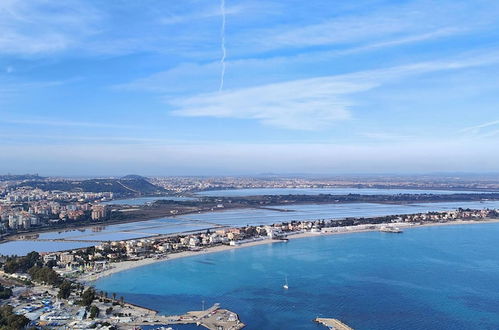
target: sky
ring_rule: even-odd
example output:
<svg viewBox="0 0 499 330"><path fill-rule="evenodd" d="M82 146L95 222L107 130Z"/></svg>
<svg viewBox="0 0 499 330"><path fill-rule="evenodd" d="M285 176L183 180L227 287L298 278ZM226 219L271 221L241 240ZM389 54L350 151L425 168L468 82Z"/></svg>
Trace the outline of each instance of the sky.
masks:
<svg viewBox="0 0 499 330"><path fill-rule="evenodd" d="M147 175L228 175L268 173L301 173L322 174L367 173L499 172L499 2L495 0L441 0L437 1L375 0L344 1L340 0L184 0L180 1L142 0L0 0L0 173L39 173L43 175L121 175L132 173Z"/></svg>

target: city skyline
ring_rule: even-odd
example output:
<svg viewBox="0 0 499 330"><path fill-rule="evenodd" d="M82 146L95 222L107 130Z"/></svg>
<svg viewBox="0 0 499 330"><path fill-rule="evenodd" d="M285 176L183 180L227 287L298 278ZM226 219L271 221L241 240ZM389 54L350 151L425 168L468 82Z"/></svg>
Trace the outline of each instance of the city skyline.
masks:
<svg viewBox="0 0 499 330"><path fill-rule="evenodd" d="M350 3L323 1L304 3L297 1L225 1L225 28L222 32L222 2L188 1L173 3L148 1L137 4L129 2L70 1L66 2L9 0L0 4L0 80L0 173L38 172L42 175L119 175L133 173L148 175L190 175L257 174L262 172L327 174L366 173L497 172L499 125L496 75L499 70L499 5L493 1L440 1L437 5L429 1L361 1ZM220 91L222 46L226 49L224 85Z"/></svg>

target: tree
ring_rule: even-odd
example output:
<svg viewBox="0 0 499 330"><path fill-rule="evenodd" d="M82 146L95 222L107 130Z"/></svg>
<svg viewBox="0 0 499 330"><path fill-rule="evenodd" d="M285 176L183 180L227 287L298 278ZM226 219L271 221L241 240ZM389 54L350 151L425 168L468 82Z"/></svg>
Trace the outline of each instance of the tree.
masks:
<svg viewBox="0 0 499 330"><path fill-rule="evenodd" d="M57 297L59 298L66 299L70 297L72 287L71 283L68 281L62 281L64 282L60 285L59 290Z"/></svg>
<svg viewBox="0 0 499 330"><path fill-rule="evenodd" d="M22 329L29 323L29 319L22 315L17 315L13 313L13 307L9 305L0 306L0 329L5 330L13 330Z"/></svg>
<svg viewBox="0 0 499 330"><path fill-rule="evenodd" d="M30 268L28 272L34 282L45 283L51 285L55 285L60 284L62 280L60 276L52 269L47 267L43 267L33 266L34 267Z"/></svg>
<svg viewBox="0 0 499 330"><path fill-rule="evenodd" d="M9 288L7 288L0 284L0 299L5 299L10 297L11 295L12 297L12 290Z"/></svg>
<svg viewBox="0 0 499 330"><path fill-rule="evenodd" d="M46 267L51 268L55 267L56 265L57 267L57 262L54 260L50 260L46 263Z"/></svg>
<svg viewBox="0 0 499 330"><path fill-rule="evenodd" d="M88 288L88 289L84 291L81 297L82 298L81 303L81 305L86 306L90 306L93 301L95 298L95 292L92 288Z"/></svg>
<svg viewBox="0 0 499 330"><path fill-rule="evenodd" d="M93 304L90 308L90 316L88 316L92 319L96 318L99 314L100 311L99 308L94 305Z"/></svg>

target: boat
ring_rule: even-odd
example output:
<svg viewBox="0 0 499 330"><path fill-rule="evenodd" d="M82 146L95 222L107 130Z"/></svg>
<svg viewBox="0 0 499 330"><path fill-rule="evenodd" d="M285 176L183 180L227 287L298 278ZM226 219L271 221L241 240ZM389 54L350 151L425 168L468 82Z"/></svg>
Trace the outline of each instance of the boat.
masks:
<svg viewBox="0 0 499 330"><path fill-rule="evenodd" d="M403 232L400 228L396 227L388 226L384 226L380 228L381 233L382 232L391 233L401 233Z"/></svg>
<svg viewBox="0 0 499 330"><path fill-rule="evenodd" d="M283 286L284 289L287 290L289 289L287 278L287 275L285 278L285 284Z"/></svg>

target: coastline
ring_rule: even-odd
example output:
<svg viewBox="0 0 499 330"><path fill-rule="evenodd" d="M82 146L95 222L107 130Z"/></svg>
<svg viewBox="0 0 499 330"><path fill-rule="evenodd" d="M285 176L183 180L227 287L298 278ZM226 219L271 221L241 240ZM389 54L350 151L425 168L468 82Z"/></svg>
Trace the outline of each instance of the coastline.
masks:
<svg viewBox="0 0 499 330"><path fill-rule="evenodd" d="M161 262L165 262L177 259L226 251L243 248L267 244L282 243L286 241L267 238L233 246L229 245L221 245L213 247L209 247L199 251L186 251L169 254L167 258L147 258L139 260L133 260L111 263L112 267L98 273L85 274L78 276L77 280L82 283L88 284L102 278L125 271ZM410 229L424 227L430 227L456 225L464 225L490 223L499 223L499 219L488 219L484 220L459 220L455 221L434 223L413 224L403 228ZM351 234L366 232L376 232L380 229L359 229L336 232L317 233L307 232L300 233L287 236L288 241L289 240L325 236Z"/></svg>
<svg viewBox="0 0 499 330"><path fill-rule="evenodd" d="M441 199L437 201L425 200L383 201L346 201L342 202L320 201L307 201L292 203L286 203L263 206L257 205L252 205L225 207L221 209L212 208L197 210L185 210L173 215L170 213L141 213L126 219L114 219L94 221L90 224L86 223L72 223L59 226L32 229L7 235L0 237L0 244L12 241L23 240L22 236L33 236L49 232L62 232L80 230L85 230L100 226L108 226L125 224L150 221L165 218L170 218L174 219L178 217L195 214L204 214L216 212L221 212L234 210L255 209L267 209L279 212L295 212L292 210L275 208L280 206L285 207L290 207L304 205L320 205L329 204L334 205L362 203L367 203L393 205L427 204L440 203L465 202L476 202L479 200L467 200L461 201ZM136 205L138 211L147 211L147 209L143 209L144 205ZM483 193L495 194L499 191L485 191ZM119 205L107 204L110 206L127 206L125 205ZM498 201L499 199L492 199L488 201ZM138 239L147 237L138 237Z"/></svg>

